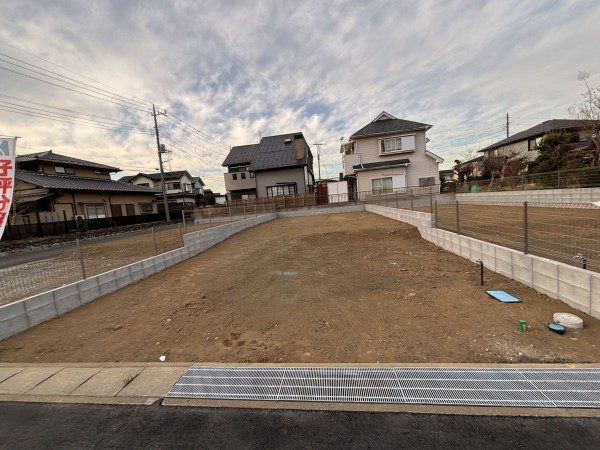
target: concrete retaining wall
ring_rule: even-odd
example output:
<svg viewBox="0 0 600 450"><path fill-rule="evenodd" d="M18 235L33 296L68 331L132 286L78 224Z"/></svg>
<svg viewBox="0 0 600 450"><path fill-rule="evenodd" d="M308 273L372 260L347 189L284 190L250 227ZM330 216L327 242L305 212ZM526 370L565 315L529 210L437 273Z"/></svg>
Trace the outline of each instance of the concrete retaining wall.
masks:
<svg viewBox="0 0 600 450"><path fill-rule="evenodd" d="M167 268L199 253L221 242L239 232L265 222L276 219L276 214L268 214L240 221L190 233L184 235L184 247L177 249L71 284L0 307L0 339L4 339L27 329L42 322L49 320L71 310Z"/></svg>
<svg viewBox="0 0 600 450"><path fill-rule="evenodd" d="M561 300L574 308L600 319L600 274L537 256L524 254L518 251L432 227L431 214L371 205L367 205L366 210L371 212L416 226L423 238L449 251L472 261L482 260L486 268L520 282L553 298Z"/></svg>
<svg viewBox="0 0 600 450"><path fill-rule="evenodd" d="M590 202L595 202L600 200L600 188L580 188L576 189L558 189L536 190L513 191L499 192L465 193L457 193L456 198L459 202L483 204L504 203L518 203L522 204L523 201L533 202L563 204L587 204L591 207Z"/></svg>
<svg viewBox="0 0 600 450"><path fill-rule="evenodd" d="M298 210L288 211L281 211L277 212L277 218L296 217L314 215L333 214L340 213L344 213L365 211L365 204L352 204L347 206L327 207L320 207L306 208Z"/></svg>

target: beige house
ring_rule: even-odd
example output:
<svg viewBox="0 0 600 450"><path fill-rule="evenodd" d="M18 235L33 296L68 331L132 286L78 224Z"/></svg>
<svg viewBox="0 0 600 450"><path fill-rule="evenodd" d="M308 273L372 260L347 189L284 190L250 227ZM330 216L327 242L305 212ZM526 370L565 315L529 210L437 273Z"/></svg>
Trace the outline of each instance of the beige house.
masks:
<svg viewBox="0 0 600 450"><path fill-rule="evenodd" d="M170 210L192 209L195 207L196 197L198 193L197 184L200 177L192 177L186 170L180 171L172 171L164 172L164 176L168 203ZM163 203L161 175L159 171L156 173L139 173L134 176L129 176L123 177L119 180L134 185L152 188L160 192L156 198L159 210L163 212Z"/></svg>
<svg viewBox="0 0 600 450"><path fill-rule="evenodd" d="M228 167L228 172L224 174L225 184L229 200L234 200L283 196L314 192L313 157L309 147L302 133L294 133L274 136L262 137L260 143L233 147L222 165Z"/></svg>
<svg viewBox="0 0 600 450"><path fill-rule="evenodd" d="M16 156L16 167L14 201L16 215L49 213L60 220L93 219L103 219L157 213L155 190L111 180L110 174L121 170L118 168L58 154L51 151Z"/></svg>
<svg viewBox="0 0 600 450"><path fill-rule="evenodd" d="M430 129L431 125L399 119L384 111L369 124L352 134L348 142L342 144L340 150L343 155L343 174L348 180L351 198L358 192L360 196L407 192L407 188L424 188L428 189L439 184L439 166L444 160L427 149L426 131Z"/></svg>
<svg viewBox="0 0 600 450"><path fill-rule="evenodd" d="M585 158L585 149L592 148L593 144L591 138L595 131L596 121L590 120L568 119L554 119L548 120L528 129L513 135L480 150L485 159L502 157L515 158L521 157L530 163L535 161L538 156L537 146L541 141L544 135L552 133L561 134L568 134L570 137L570 142L573 146L572 154L576 155L580 155Z"/></svg>

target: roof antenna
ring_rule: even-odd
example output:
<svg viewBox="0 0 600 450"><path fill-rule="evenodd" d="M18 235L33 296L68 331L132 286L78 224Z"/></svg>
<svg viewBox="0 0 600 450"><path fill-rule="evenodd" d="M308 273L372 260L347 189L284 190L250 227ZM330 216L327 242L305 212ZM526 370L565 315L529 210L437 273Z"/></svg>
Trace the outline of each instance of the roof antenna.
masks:
<svg viewBox="0 0 600 450"><path fill-rule="evenodd" d="M258 132L259 136L259 144L261 139L262 139L261 133L260 129Z"/></svg>

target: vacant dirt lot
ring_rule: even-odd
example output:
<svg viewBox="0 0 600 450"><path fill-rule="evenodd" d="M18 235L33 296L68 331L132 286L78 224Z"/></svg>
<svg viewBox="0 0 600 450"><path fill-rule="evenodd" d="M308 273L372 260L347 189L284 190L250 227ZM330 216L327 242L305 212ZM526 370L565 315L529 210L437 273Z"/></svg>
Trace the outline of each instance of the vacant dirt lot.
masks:
<svg viewBox="0 0 600 450"><path fill-rule="evenodd" d="M250 229L192 259L0 343L0 361L65 362L118 361L157 361L162 354L172 361L247 362L600 362L600 322L518 283L487 271L485 287L479 287L478 266L422 240L414 227L369 213L355 213L276 220ZM554 312L574 312L585 320L586 328L559 336L544 328ZM503 289L524 300L519 304L503 304L487 297L484 289ZM517 320L527 320L529 332L517 332Z"/></svg>

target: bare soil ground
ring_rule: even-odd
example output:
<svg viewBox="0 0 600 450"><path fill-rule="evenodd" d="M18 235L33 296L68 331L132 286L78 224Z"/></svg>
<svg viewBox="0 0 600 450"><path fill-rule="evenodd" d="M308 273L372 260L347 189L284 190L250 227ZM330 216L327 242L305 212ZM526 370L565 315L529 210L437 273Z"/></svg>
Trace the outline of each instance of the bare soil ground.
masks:
<svg viewBox="0 0 600 450"><path fill-rule="evenodd" d="M225 362L368 362L600 362L600 321L507 278L485 271L485 287L480 287L478 266L421 239L416 228L368 212L282 219L263 224L239 234L196 257L0 343L0 362L158 361L160 354L172 361ZM572 312L585 319L585 328L558 335L544 328L554 312ZM484 289L503 289L523 300L521 304L503 304L486 296ZM517 320L527 320L529 331L517 332Z"/></svg>

